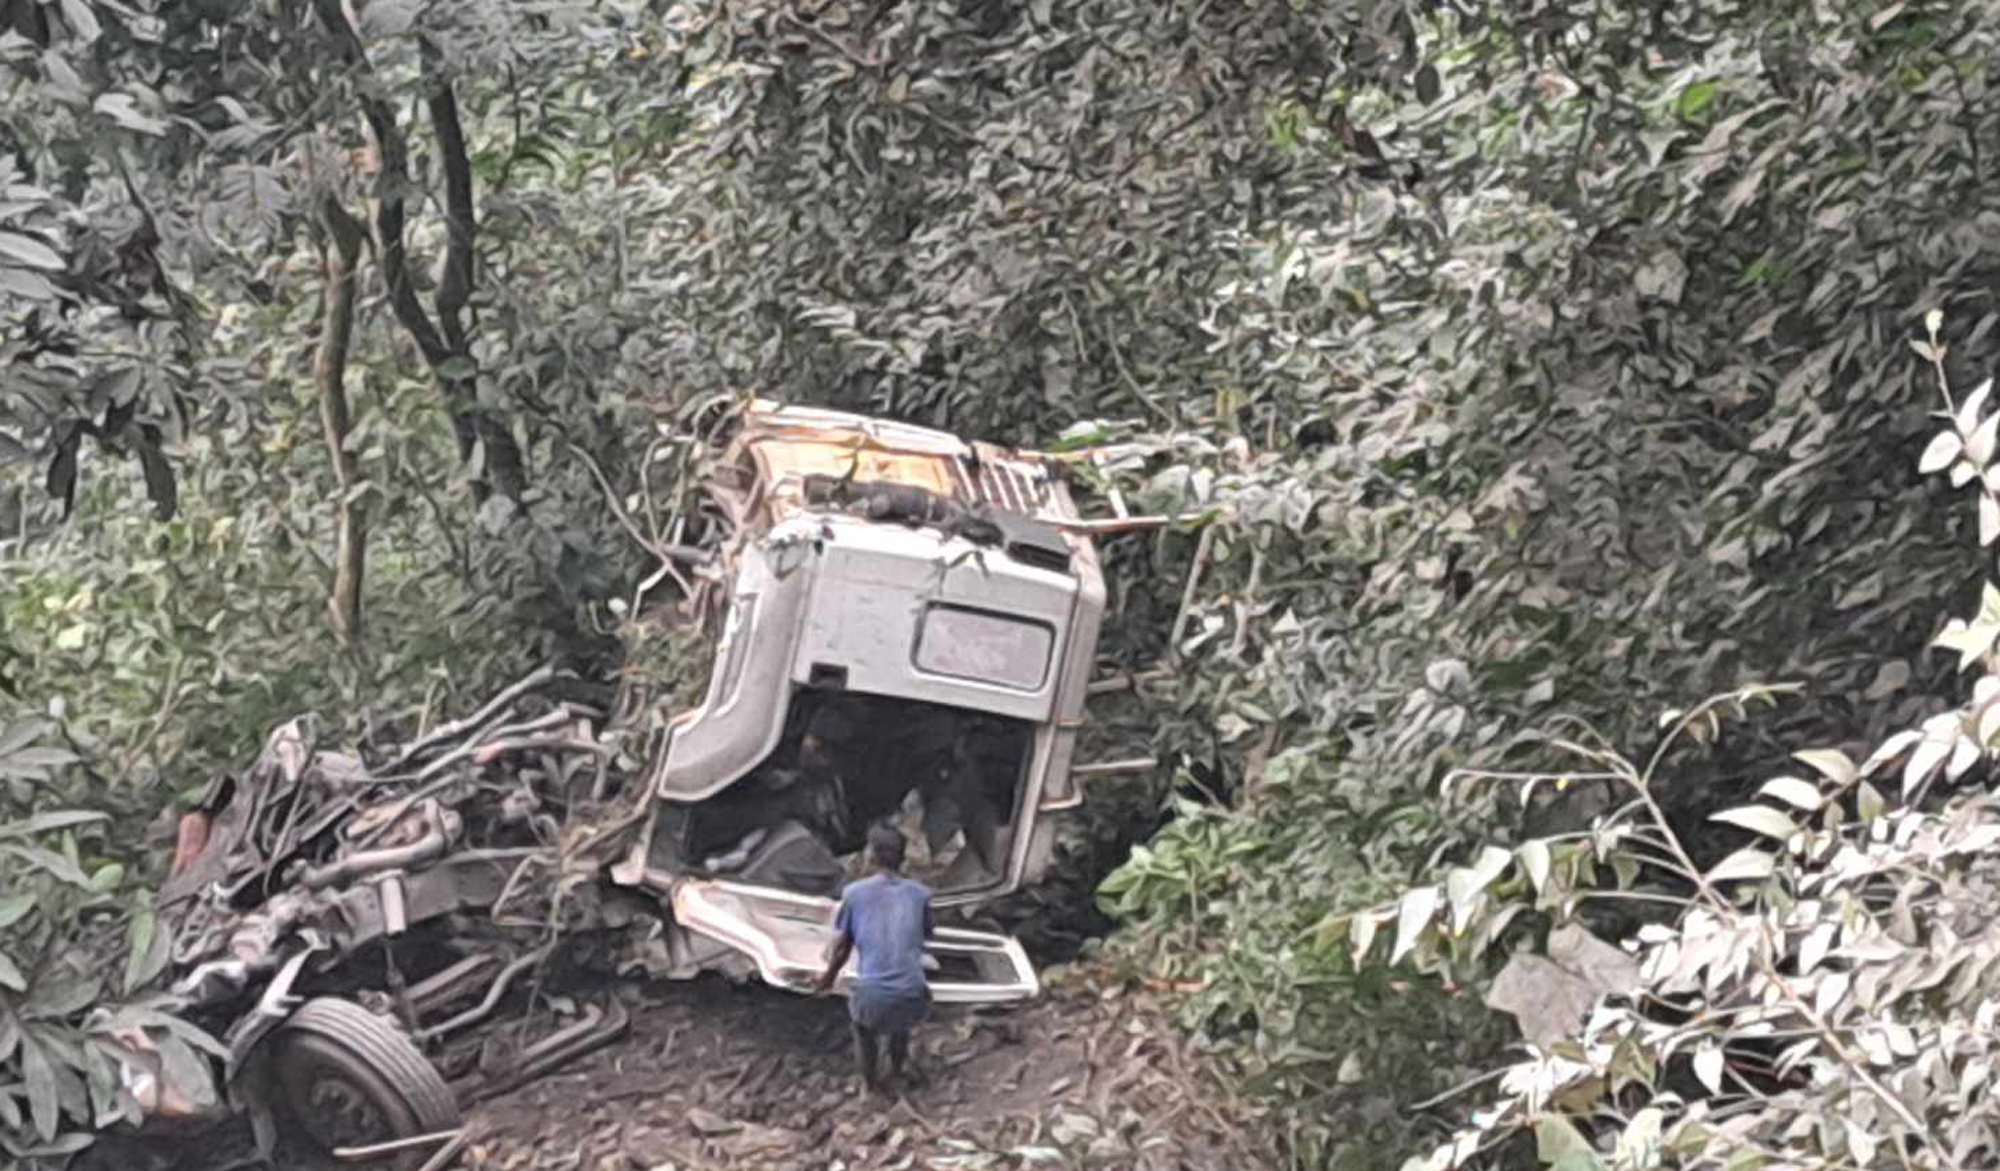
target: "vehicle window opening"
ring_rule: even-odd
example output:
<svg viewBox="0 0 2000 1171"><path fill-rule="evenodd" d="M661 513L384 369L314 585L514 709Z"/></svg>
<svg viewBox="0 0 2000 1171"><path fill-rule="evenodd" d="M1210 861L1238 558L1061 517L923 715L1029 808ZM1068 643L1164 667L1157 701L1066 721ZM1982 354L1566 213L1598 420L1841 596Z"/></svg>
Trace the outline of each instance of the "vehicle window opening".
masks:
<svg viewBox="0 0 2000 1171"><path fill-rule="evenodd" d="M1055 640L1053 629L1045 622L956 605L932 604L926 608L912 656L918 670L995 684L1026 691L1038 691L1045 683Z"/></svg>
<svg viewBox="0 0 2000 1171"><path fill-rule="evenodd" d="M1033 747L1032 725L1026 721L964 708L871 694L805 691L797 693L784 734L773 752L734 787L688 810L684 857L718 878L767 883L810 894L836 894L841 883L859 876L867 829L880 819L898 826L910 846L905 871L941 892L976 889L1000 881L1013 845L1020 789Z"/></svg>

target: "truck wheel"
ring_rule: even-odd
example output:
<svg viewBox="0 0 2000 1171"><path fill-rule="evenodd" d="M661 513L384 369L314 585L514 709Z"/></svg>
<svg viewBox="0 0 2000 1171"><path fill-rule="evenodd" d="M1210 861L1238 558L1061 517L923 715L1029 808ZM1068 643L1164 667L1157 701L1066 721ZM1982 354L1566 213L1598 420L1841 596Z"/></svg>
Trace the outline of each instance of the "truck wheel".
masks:
<svg viewBox="0 0 2000 1171"><path fill-rule="evenodd" d="M272 1034L269 1044L276 1094L296 1126L324 1156L338 1147L362 1146L453 1129L460 1125L460 1114L453 1093L433 1066L397 1027L348 1000L327 997L307 1001ZM421 1148L386 1156L362 1165L376 1167L417 1166L435 1148Z"/></svg>

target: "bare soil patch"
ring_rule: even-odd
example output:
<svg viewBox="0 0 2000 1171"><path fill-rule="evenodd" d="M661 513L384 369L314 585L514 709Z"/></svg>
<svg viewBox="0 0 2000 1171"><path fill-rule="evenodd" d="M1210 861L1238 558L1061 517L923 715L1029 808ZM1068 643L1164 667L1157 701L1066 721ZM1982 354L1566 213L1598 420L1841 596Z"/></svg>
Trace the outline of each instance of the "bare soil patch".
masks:
<svg viewBox="0 0 2000 1171"><path fill-rule="evenodd" d="M1272 1165L1253 1113L1232 1089L1231 1071L1193 1053L1147 992L1127 992L1084 969L1072 967L1037 1001L1003 1009L938 1008L916 1037L915 1055L927 1080L887 1098L863 1095L855 1070L842 1000L808 998L715 980L619 988L632 1014L626 1037L537 1082L480 1104L468 1118L470 1142L460 1165L489 1171L678 1171L690 1168L913 1168L1051 1166L1213 1169Z"/></svg>

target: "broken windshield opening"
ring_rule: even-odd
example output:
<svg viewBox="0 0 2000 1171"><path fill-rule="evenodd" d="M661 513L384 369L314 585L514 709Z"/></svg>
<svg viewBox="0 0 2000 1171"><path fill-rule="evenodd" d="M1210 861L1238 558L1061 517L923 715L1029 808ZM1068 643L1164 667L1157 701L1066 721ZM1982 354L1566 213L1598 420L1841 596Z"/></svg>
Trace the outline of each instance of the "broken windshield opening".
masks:
<svg viewBox="0 0 2000 1171"><path fill-rule="evenodd" d="M654 865L820 895L835 896L844 882L859 876L867 829L880 820L898 826L909 846L905 872L942 892L977 889L1001 881L1013 846L1019 793L1033 746L1031 723L959 707L861 693L806 690L797 693L782 741L763 762L726 791L697 804L663 803L653 842Z"/></svg>

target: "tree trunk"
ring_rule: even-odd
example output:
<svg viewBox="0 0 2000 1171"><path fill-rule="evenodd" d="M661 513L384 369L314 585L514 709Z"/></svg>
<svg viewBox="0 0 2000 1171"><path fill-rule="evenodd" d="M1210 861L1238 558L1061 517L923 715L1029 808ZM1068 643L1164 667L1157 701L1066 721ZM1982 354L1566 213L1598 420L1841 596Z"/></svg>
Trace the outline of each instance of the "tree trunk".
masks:
<svg viewBox="0 0 2000 1171"><path fill-rule="evenodd" d="M405 197L410 185L407 141L387 100L363 92L359 103L376 145L379 163L374 231L390 305L431 371L450 416L464 458L476 442L484 446L483 472L476 484L482 495L494 490L522 505L529 480L524 457L504 419L497 418L478 403L463 312L472 291L476 219L467 149L451 84L439 75L434 52L423 47L427 107L438 134L438 146L446 180L447 251L444 277L437 295L438 320L433 321L420 300L409 271L405 234L407 215ZM365 73L370 67L365 47L340 0L315 0L316 12L347 64Z"/></svg>
<svg viewBox="0 0 2000 1171"><path fill-rule="evenodd" d="M366 502L352 492L357 480L355 460L346 443L353 422L344 381L355 313L356 271L365 229L331 194L322 198L320 220L327 240L322 249L327 288L315 367L315 380L323 430L337 485L336 509L338 532L329 610L332 629L344 645L351 645L360 637L367 526Z"/></svg>
<svg viewBox="0 0 2000 1171"><path fill-rule="evenodd" d="M443 76L436 49L428 40L421 42L421 59L427 83L426 104L436 135L437 148L444 175L447 246L444 270L434 298L437 322L446 347L447 360L466 370L472 366L470 341L463 319L475 283L474 254L477 220L467 144L452 85ZM528 484L522 454L507 423L479 405L473 374L439 375L448 400L470 405L458 408L470 415L473 431L484 447L484 466L492 487L521 506Z"/></svg>

